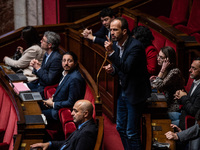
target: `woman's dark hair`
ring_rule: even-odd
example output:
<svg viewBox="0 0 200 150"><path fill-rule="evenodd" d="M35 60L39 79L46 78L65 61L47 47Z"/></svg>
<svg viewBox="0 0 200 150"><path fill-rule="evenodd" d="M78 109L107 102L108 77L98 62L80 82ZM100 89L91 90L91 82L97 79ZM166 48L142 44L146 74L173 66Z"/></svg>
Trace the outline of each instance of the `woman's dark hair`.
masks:
<svg viewBox="0 0 200 150"><path fill-rule="evenodd" d="M132 36L136 39L140 41L144 46L145 48L149 46L150 45L152 45L152 40L153 42L154 38L151 31L148 27L142 26L139 26L135 27L132 31Z"/></svg>
<svg viewBox="0 0 200 150"><path fill-rule="evenodd" d="M31 26L29 26L25 27L22 31L21 36L26 43L28 47L35 45L39 45L40 43L39 35L38 34L35 28Z"/></svg>

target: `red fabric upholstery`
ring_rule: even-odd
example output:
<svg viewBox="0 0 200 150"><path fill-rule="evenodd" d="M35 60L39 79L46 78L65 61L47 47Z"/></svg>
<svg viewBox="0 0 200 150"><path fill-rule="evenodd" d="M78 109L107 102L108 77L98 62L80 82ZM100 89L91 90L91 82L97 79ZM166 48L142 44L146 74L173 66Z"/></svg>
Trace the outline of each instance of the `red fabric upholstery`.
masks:
<svg viewBox="0 0 200 150"><path fill-rule="evenodd" d="M171 25L184 24L186 24L188 19L189 13L189 6L190 0L174 0L170 14L170 17L169 18L164 16L159 16L158 18L163 21Z"/></svg>
<svg viewBox="0 0 200 150"><path fill-rule="evenodd" d="M172 42L170 40L166 39L164 47L165 46L169 46L172 47L176 52L176 45Z"/></svg>
<svg viewBox="0 0 200 150"><path fill-rule="evenodd" d="M195 123L195 117L193 117L189 115L188 114L185 118L185 129L186 129L194 125Z"/></svg>
<svg viewBox="0 0 200 150"><path fill-rule="evenodd" d="M126 19L128 23L129 27L129 30L132 31L135 26L135 20L132 18L128 16L124 15L121 16Z"/></svg>
<svg viewBox="0 0 200 150"><path fill-rule="evenodd" d="M199 7L200 5L200 1L198 0L193 0L192 8L191 9L189 19L187 25L187 26L182 25L178 25L174 27L181 31L189 35L192 35L190 34L200 32L200 18L199 20L200 15L200 11Z"/></svg>
<svg viewBox="0 0 200 150"><path fill-rule="evenodd" d="M150 30L151 30L154 37L155 38L153 42L152 43L158 50L159 52L161 48L165 46L166 38L162 35L156 31L150 28Z"/></svg>
<svg viewBox="0 0 200 150"><path fill-rule="evenodd" d="M94 109L93 110L93 115L94 121L96 117L95 104L95 99L92 93L92 91L91 91L89 86L88 85L87 83L86 85L86 89L84 98L85 100L89 100L92 104Z"/></svg>
<svg viewBox="0 0 200 150"><path fill-rule="evenodd" d="M189 77L188 80L187 85L185 87L186 92L188 93L189 92L192 85L194 79L193 79Z"/></svg>
<svg viewBox="0 0 200 150"><path fill-rule="evenodd" d="M1 146L0 145L0 149L9 149L8 148L11 150L13 149L13 135L17 134L17 121L18 119L16 111L12 102L12 101L8 95L7 91L2 87L0 85L0 90L1 96L0 96L2 103L1 101L0 118L0 133L1 135L0 142L3 142ZM2 145L2 148L1 147Z"/></svg>
<svg viewBox="0 0 200 150"><path fill-rule="evenodd" d="M59 111L59 116L60 122L58 123L59 122L52 123L52 122L46 126L46 130L49 135L52 138L50 139L54 139L58 140L59 139L63 137L59 135L62 135L64 131L64 135L66 139L72 132L76 130L76 127L74 123L73 124L73 119L71 115L71 111L70 108L61 108ZM93 117L95 120L96 115L95 108L95 99L87 83L86 85L86 89L84 99L91 101L94 108L93 113ZM55 92L58 85L57 83L57 85L49 86L45 87L44 92L46 100L47 99L52 96Z"/></svg>
<svg viewBox="0 0 200 150"><path fill-rule="evenodd" d="M65 135L65 139L73 132L76 130L76 127L73 121L73 117L71 116L71 112L69 108L63 108L59 110L59 117L62 124L63 130Z"/></svg>
<svg viewBox="0 0 200 150"><path fill-rule="evenodd" d="M56 87L59 85L57 84L54 85L45 87L44 91L44 95L46 99L51 98L49 97L53 97L52 96L55 92L56 91Z"/></svg>

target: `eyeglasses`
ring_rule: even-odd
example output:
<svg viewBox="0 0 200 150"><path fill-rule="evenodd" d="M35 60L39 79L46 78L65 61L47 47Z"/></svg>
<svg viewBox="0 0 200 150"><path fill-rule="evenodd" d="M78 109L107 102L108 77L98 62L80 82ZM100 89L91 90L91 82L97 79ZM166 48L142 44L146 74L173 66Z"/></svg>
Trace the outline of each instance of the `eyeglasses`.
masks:
<svg viewBox="0 0 200 150"><path fill-rule="evenodd" d="M41 41L47 43L49 42L45 41L42 37Z"/></svg>
<svg viewBox="0 0 200 150"><path fill-rule="evenodd" d="M158 55L157 54L157 58L162 60L166 58L165 57Z"/></svg>

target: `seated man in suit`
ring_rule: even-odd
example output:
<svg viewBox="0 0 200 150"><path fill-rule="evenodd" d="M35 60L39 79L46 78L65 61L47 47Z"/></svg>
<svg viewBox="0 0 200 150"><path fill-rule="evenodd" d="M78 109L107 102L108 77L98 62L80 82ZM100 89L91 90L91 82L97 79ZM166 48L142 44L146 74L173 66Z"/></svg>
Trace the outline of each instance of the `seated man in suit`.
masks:
<svg viewBox="0 0 200 150"><path fill-rule="evenodd" d="M106 39L106 34L109 38L110 36L110 30L109 32L110 23L115 17L115 16L111 8L104 8L100 13L99 15L101 19L102 24L102 28L101 26L100 30L93 34L92 31L92 30L85 29L82 34L83 34L84 38L86 38L93 41L93 42L98 44L102 46L104 46L104 42L108 39Z"/></svg>
<svg viewBox="0 0 200 150"><path fill-rule="evenodd" d="M182 142L185 142L189 141L189 145L188 145L189 150L199 150L200 148L200 126L199 128L200 124L200 109L199 109L195 117L197 122L195 125L185 130L181 131L181 129L175 125L171 124L172 128L176 129L179 132L174 133L174 132L169 131L166 133L165 134L167 139L172 140L176 140L181 142L180 144L185 146L185 144L183 143Z"/></svg>
<svg viewBox="0 0 200 150"><path fill-rule="evenodd" d="M86 100L78 100L73 107L72 116L73 116L73 120L77 126L77 130L76 130L64 141L51 141L44 143L38 143L31 145L31 148L41 147L44 150L48 149L57 150L93 150L96 142L97 137L98 129L92 117L93 111L93 107L90 101Z"/></svg>
<svg viewBox="0 0 200 150"><path fill-rule="evenodd" d="M83 99L84 97L85 91L85 87L86 87L84 78L83 78L78 70L78 59L76 55L73 52L69 51L64 54L62 60L62 66L64 70L62 74L63 74L63 77L60 82L53 97L48 99L49 100L43 100L43 103L40 103L41 109L42 109L42 113L48 118L46 119L50 121L53 120L58 120L59 118L58 113L59 109L64 107L68 107L72 108L75 102L79 99Z"/></svg>
<svg viewBox="0 0 200 150"><path fill-rule="evenodd" d="M59 83L62 73L62 68L61 61L62 57L59 53L58 51L58 47L60 42L60 36L54 32L46 31L48 32L45 32L43 37L41 41L41 48L45 50L46 52L43 59L42 64L37 60L35 59L31 60L30 64L34 69L33 68L33 72L38 78L38 80L31 82L27 84L31 91L39 91L44 99L44 89L46 86L53 85Z"/></svg>
<svg viewBox="0 0 200 150"><path fill-rule="evenodd" d="M199 57L193 61L189 70L190 74L190 78L194 79L193 83L190 90L188 94L185 91L181 90L176 91L175 95L175 99L181 100L180 101L180 102L183 106L181 109L180 121L179 122L179 126L183 131L185 128L185 117L188 115L190 115L194 117L197 112L200 108L200 73L200 57Z"/></svg>

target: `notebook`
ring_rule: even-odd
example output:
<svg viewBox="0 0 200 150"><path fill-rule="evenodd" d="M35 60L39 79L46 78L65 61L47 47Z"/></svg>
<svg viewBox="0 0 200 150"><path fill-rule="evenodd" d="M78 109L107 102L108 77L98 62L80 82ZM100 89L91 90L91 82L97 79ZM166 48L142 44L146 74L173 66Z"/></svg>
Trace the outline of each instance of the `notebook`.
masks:
<svg viewBox="0 0 200 150"><path fill-rule="evenodd" d="M20 82L16 82L14 83L10 82L10 84L13 88L15 92L15 93L19 95L20 92L24 92L31 91L27 85L25 84L27 83Z"/></svg>
<svg viewBox="0 0 200 150"><path fill-rule="evenodd" d="M27 77L22 73L18 73L14 74L6 74L10 81L27 81Z"/></svg>

